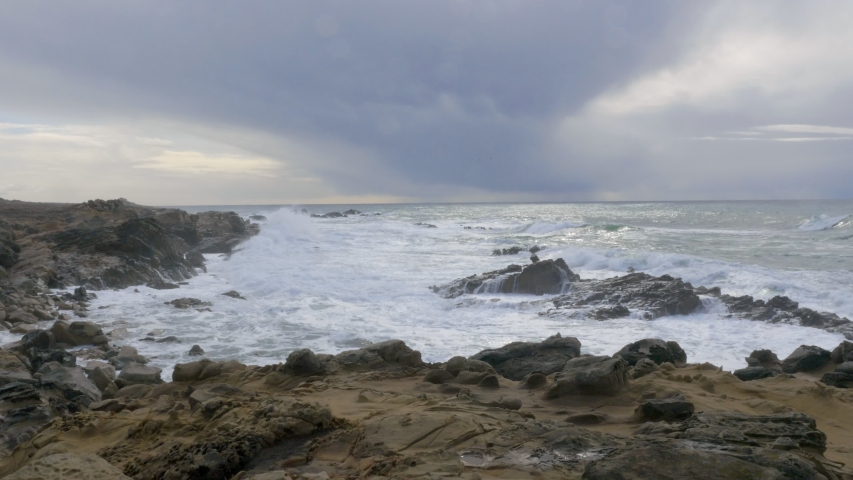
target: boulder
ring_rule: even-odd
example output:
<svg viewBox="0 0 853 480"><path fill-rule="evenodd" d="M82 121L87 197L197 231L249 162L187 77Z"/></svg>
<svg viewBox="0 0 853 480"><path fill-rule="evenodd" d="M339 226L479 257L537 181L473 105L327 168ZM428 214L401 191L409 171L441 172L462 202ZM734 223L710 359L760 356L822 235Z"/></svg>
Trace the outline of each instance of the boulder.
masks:
<svg viewBox="0 0 853 480"><path fill-rule="evenodd" d="M627 345L615 354L624 359L629 365L634 366L641 358L648 358L658 365L668 362L673 364L677 367L681 367L685 365L687 360L686 354L677 342L651 338L652 339L644 339Z"/></svg>
<svg viewBox="0 0 853 480"><path fill-rule="evenodd" d="M77 367L71 368L63 366L55 369L43 375L40 379L40 383L43 387L56 390L62 394L66 399L79 402L86 406L93 402L101 401L102 397L101 392L94 383L87 378L82 368Z"/></svg>
<svg viewBox="0 0 853 480"><path fill-rule="evenodd" d="M732 374L742 381L752 381L761 379L774 377L777 373L772 370L759 366L754 366L734 371Z"/></svg>
<svg viewBox="0 0 853 480"><path fill-rule="evenodd" d="M214 363L213 361L207 359L203 359L199 361L180 364L181 363L175 365L172 377L174 382L189 382L196 381L207 366Z"/></svg>
<svg viewBox="0 0 853 480"><path fill-rule="evenodd" d="M853 362L846 362L837 366L833 372L827 373L822 376L821 381L824 384L839 388L853 388Z"/></svg>
<svg viewBox="0 0 853 480"><path fill-rule="evenodd" d="M777 355L770 350L762 349L764 350L756 350L751 353L750 356L745 359L749 367L762 367L776 373L782 373L781 362L778 358Z"/></svg>
<svg viewBox="0 0 853 480"><path fill-rule="evenodd" d="M419 367L423 365L420 352L411 349L402 340L389 340L384 342L376 343L360 349L341 352L333 357L335 362L342 368L349 370L373 370L394 367Z"/></svg>
<svg viewBox="0 0 853 480"><path fill-rule="evenodd" d="M206 352L198 345L193 345L189 351L188 354L190 356L199 356L204 354Z"/></svg>
<svg viewBox="0 0 853 480"><path fill-rule="evenodd" d="M464 294L479 293L516 293L540 295L561 293L566 284L580 280L579 276L573 273L562 258L555 260L546 260L525 266L511 265L503 269L472 276L452 282L442 286L432 286L432 290L446 298L455 298Z"/></svg>
<svg viewBox="0 0 853 480"><path fill-rule="evenodd" d="M100 367L94 367L89 373L89 378L101 392L114 391L118 391L118 386L114 383L115 375L115 370L112 371L112 376L104 369Z"/></svg>
<svg viewBox="0 0 853 480"><path fill-rule="evenodd" d="M208 307L214 305L210 302L203 301L195 298L184 297L167 302L164 304L169 304L174 306L176 308L182 309L197 308Z"/></svg>
<svg viewBox="0 0 853 480"><path fill-rule="evenodd" d="M104 333L99 325L88 321L75 321L70 323L63 321L56 321L51 328L51 331L55 337L57 342L71 346L90 345L104 345L108 343L108 338Z"/></svg>
<svg viewBox="0 0 853 480"><path fill-rule="evenodd" d="M488 363L501 375L512 380L520 381L526 376L534 372L540 372L547 375L561 371L565 365L567 361L580 355L580 342L574 337L562 337L559 333L541 342L514 342L497 349L484 350L472 356L469 360L476 360Z"/></svg>
<svg viewBox="0 0 853 480"><path fill-rule="evenodd" d="M586 356L569 360L566 364L564 370L556 375L554 381L545 394L547 400L569 395L614 395L623 389L629 383L628 364L621 357L593 356Z"/></svg>
<svg viewBox="0 0 853 480"><path fill-rule="evenodd" d="M75 480L131 480L129 476L124 475L122 471L97 455L91 454L58 453L40 458L5 478L7 480L45 480L52 479Z"/></svg>
<svg viewBox="0 0 853 480"><path fill-rule="evenodd" d="M447 383L454 380L454 376L449 372L443 369L435 369L428 371L424 378L424 382L436 384L442 384Z"/></svg>
<svg viewBox="0 0 853 480"><path fill-rule="evenodd" d="M309 349L300 349L290 353L284 366L284 371L291 374L299 376L306 376L319 375L324 373L324 369L322 364L315 354Z"/></svg>
<svg viewBox="0 0 853 480"><path fill-rule="evenodd" d="M853 342L844 341L836 347L831 353L830 357L832 361L837 364L853 361Z"/></svg>
<svg viewBox="0 0 853 480"><path fill-rule="evenodd" d="M629 371L629 376L634 379L640 378L653 372L659 370L658 365L652 360L648 358L641 358Z"/></svg>
<svg viewBox="0 0 853 480"><path fill-rule="evenodd" d="M27 312L22 309L18 309L8 314L5 321L13 325L20 324L26 324L33 325L38 323L38 318L32 314Z"/></svg>
<svg viewBox="0 0 853 480"><path fill-rule="evenodd" d="M141 365L134 363L128 363L121 371L115 382L119 387L123 387L131 385L144 384L150 384L154 385L162 383L161 374L162 370L160 368Z"/></svg>
<svg viewBox="0 0 853 480"><path fill-rule="evenodd" d="M802 345L782 361L782 370L786 373L809 372L817 370L823 367L830 362L831 353L825 349L815 346Z"/></svg>

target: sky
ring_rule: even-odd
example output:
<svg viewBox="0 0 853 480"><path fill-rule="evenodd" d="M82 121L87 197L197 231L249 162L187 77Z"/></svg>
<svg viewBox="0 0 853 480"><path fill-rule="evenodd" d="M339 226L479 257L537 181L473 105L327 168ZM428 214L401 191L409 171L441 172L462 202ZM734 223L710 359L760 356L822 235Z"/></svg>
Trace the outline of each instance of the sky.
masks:
<svg viewBox="0 0 853 480"><path fill-rule="evenodd" d="M69 2L30 0L5 3L0 18L0 198L63 203L121 197L148 205L196 205L436 202L522 202L781 199L853 199L853 2L631 1L386 0L354 1L80 0Z"/></svg>

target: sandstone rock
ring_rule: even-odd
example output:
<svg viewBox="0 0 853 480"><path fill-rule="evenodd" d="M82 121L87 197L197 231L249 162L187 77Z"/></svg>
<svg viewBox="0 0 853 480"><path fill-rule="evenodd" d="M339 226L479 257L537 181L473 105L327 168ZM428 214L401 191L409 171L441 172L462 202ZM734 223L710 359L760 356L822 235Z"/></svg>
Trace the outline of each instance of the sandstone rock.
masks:
<svg viewBox="0 0 853 480"><path fill-rule="evenodd" d="M808 372L820 369L830 361L830 352L817 346L812 346L802 345L782 361L782 369L785 373Z"/></svg>
<svg viewBox="0 0 853 480"><path fill-rule="evenodd" d="M117 399L109 399L98 402L91 403L88 408L92 411L119 412L123 410L127 407L124 403Z"/></svg>
<svg viewBox="0 0 853 480"><path fill-rule="evenodd" d="M284 366L284 371L299 376L309 376L322 374L324 370L323 366L315 354L309 349L301 349L292 352L288 357Z"/></svg>
<svg viewBox="0 0 853 480"><path fill-rule="evenodd" d="M498 377L495 375L486 375L477 385L482 388L486 388L495 389L500 388L500 383Z"/></svg>
<svg viewBox="0 0 853 480"><path fill-rule="evenodd" d="M6 477L6 480L51 480L55 479L72 480L131 480L129 476L124 475L122 471L96 455L88 454L58 453L44 457L37 460Z"/></svg>
<svg viewBox="0 0 853 480"><path fill-rule="evenodd" d="M182 364L176 364L173 373L173 381L178 382L189 382L197 380L206 367L214 362L207 359L203 359L199 361Z"/></svg>
<svg viewBox="0 0 853 480"><path fill-rule="evenodd" d="M653 372L659 370L657 364L652 360L648 358L640 358L637 362L629 371L629 376L634 379L640 378Z"/></svg>
<svg viewBox="0 0 853 480"><path fill-rule="evenodd" d="M425 382L436 384L442 384L447 383L454 380L454 376L449 372L445 370L441 369L435 369L428 371L424 378Z"/></svg>
<svg viewBox="0 0 853 480"><path fill-rule="evenodd" d="M616 354L624 359L629 365L634 366L641 358L647 358L659 365L666 362L672 363L678 367L684 366L687 360L686 355L677 342L658 339L643 339L625 346Z"/></svg>
<svg viewBox="0 0 853 480"><path fill-rule="evenodd" d="M459 356L455 356L446 362L444 369L454 376L457 376L460 372L469 370L468 364L468 360L464 357Z"/></svg>
<svg viewBox="0 0 853 480"><path fill-rule="evenodd" d="M420 352L411 349L402 340L390 340L365 347L361 349L346 351L334 356L334 360L344 369L351 370L371 370L388 368L393 366L406 367L418 367L423 365Z"/></svg>
<svg viewBox="0 0 853 480"><path fill-rule="evenodd" d="M555 381L546 392L545 398L552 399L568 395L612 395L617 393L628 384L628 365L623 359L617 356L613 357L601 356L588 356L572 359L567 362L564 370L555 376Z"/></svg>
<svg viewBox="0 0 853 480"><path fill-rule="evenodd" d="M87 406L92 402L96 402L101 400L102 396L101 392L93 382L88 379L82 369L78 367L73 368L65 367L60 367L40 377L40 383L43 387L54 389L61 393L66 399L77 401Z"/></svg>
<svg viewBox="0 0 853 480"><path fill-rule="evenodd" d="M103 332L100 326L92 322L86 321L77 321L69 323L57 320L51 328L51 331L55 337L57 342L71 346L90 345L104 345L108 343L108 338Z"/></svg>
<svg viewBox="0 0 853 480"><path fill-rule="evenodd" d="M535 372L526 376L521 382L519 388L531 390L540 388L544 387L547 383L547 377L541 373Z"/></svg>
<svg viewBox="0 0 853 480"><path fill-rule="evenodd" d="M497 349L484 350L472 356L469 360L478 360L490 364L498 373L507 378L518 381L533 372L540 372L546 374L554 373L562 370L568 360L577 357L580 353L580 342L574 337L562 337L559 333L539 343L527 342L514 342Z"/></svg>
<svg viewBox="0 0 853 480"><path fill-rule="evenodd" d="M490 374L486 372L476 372L464 371L459 373L456 377L448 380L454 383L465 385L476 385L480 383L484 378Z"/></svg>

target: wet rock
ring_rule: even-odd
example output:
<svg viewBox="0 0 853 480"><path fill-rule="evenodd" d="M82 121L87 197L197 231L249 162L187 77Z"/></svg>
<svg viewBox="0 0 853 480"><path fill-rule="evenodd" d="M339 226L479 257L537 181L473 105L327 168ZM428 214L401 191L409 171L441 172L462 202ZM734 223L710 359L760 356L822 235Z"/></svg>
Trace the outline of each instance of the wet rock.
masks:
<svg viewBox="0 0 853 480"><path fill-rule="evenodd" d="M188 353L188 355L193 356L199 356L204 354L206 352L198 345L193 345Z"/></svg>
<svg viewBox="0 0 853 480"><path fill-rule="evenodd" d="M126 408L126 404L121 401L117 399L107 399L99 402L95 402L89 405L89 409L92 411L115 412L120 412Z"/></svg>
<svg viewBox="0 0 853 480"><path fill-rule="evenodd" d="M521 252L524 248L517 246L507 248L499 249L495 249L492 254L496 256L505 255L515 255ZM535 253L534 251L530 253Z"/></svg>
<svg viewBox="0 0 853 480"><path fill-rule="evenodd" d="M596 310L592 312L592 317L598 320L607 320L617 318L625 317L630 315L630 312L628 308L622 305L616 305L611 307L603 307Z"/></svg>
<svg viewBox="0 0 853 480"><path fill-rule="evenodd" d="M207 302L194 298L185 297L166 302L164 304L172 305L176 308L181 309L198 308L212 306L212 302Z"/></svg>
<svg viewBox="0 0 853 480"><path fill-rule="evenodd" d="M155 279L148 282L144 285L150 288L158 290L163 290L176 289L181 287L174 283L168 282L161 279Z"/></svg>
<svg viewBox="0 0 853 480"><path fill-rule="evenodd" d="M742 381L751 381L774 377L777 373L772 370L759 366L749 367L743 369L735 370L732 374Z"/></svg>
<svg viewBox="0 0 853 480"><path fill-rule="evenodd" d="M469 360L477 360L485 362L492 366L497 373L509 379L519 381L529 374L535 372L540 372L548 375L562 370L567 361L580 355L580 342L574 337L562 337L559 333L539 343L531 342L514 342L497 349L484 350L472 356Z"/></svg>
<svg viewBox="0 0 853 480"><path fill-rule="evenodd" d="M349 215L358 215L362 213L361 211L354 209L349 209L345 211L344 210L343 215L351 216Z"/></svg>
<svg viewBox="0 0 853 480"><path fill-rule="evenodd" d="M23 336L18 346L18 350L24 352L32 348L45 350L54 349L56 345L55 337L52 332L40 329L38 329L27 333Z"/></svg>
<svg viewBox="0 0 853 480"><path fill-rule="evenodd" d="M685 351L679 346L677 342L658 339L643 339L625 346L616 354L624 359L629 365L634 366L641 358L648 358L658 365L667 362L674 364L677 368L685 365L687 360Z"/></svg>
<svg viewBox="0 0 853 480"><path fill-rule="evenodd" d="M25 357L29 360L32 371L38 371L42 365L51 362L57 362L61 365L67 367L76 367L76 357L72 354L62 349L55 348L51 349L30 348L24 352Z"/></svg>
<svg viewBox="0 0 853 480"><path fill-rule="evenodd" d="M853 388L853 362L846 362L837 366L834 371L823 375L820 381L824 384L839 388Z"/></svg>
<svg viewBox="0 0 853 480"><path fill-rule="evenodd" d="M789 297L785 296L775 296L767 301L767 306L775 308L786 311L792 311L796 310L799 306L798 302L793 301Z"/></svg>
<svg viewBox="0 0 853 480"><path fill-rule="evenodd" d="M621 357L593 356L586 356L573 359L567 362L563 371L557 374L554 379L554 383L550 386L545 395L546 400L569 395L614 395L623 389L629 383L628 370L628 365Z"/></svg>
<svg viewBox="0 0 853 480"><path fill-rule="evenodd" d="M578 281L579 277L571 271L563 259L546 260L523 267L516 265L511 265L504 269L473 276L458 280L442 286L436 286L430 287L434 292L446 298L455 298L464 294L479 293L516 293L540 295L560 293L568 283Z"/></svg>
<svg viewBox="0 0 853 480"><path fill-rule="evenodd" d="M694 412L694 405L686 400L682 395L677 395L672 397L661 399L651 399L641 402L635 411L635 416L637 420L654 422L661 421L673 421L684 420L690 417Z"/></svg>
<svg viewBox="0 0 853 480"><path fill-rule="evenodd" d="M240 294L240 293L235 290L230 290L230 291L220 294L222 295L237 299L241 299L245 300L247 299Z"/></svg>
<svg viewBox="0 0 853 480"><path fill-rule="evenodd" d="M267 217L263 215L257 214L253 215L250 215L249 218L250 220L261 221L267 221Z"/></svg>
<svg viewBox="0 0 853 480"><path fill-rule="evenodd" d="M300 349L290 353L284 366L284 371L298 376L310 376L323 374L325 371L322 364L315 354L309 349Z"/></svg>
<svg viewBox="0 0 853 480"><path fill-rule="evenodd" d="M830 362L831 352L816 346L802 345L782 361L782 369L785 373L810 372L821 368Z"/></svg>

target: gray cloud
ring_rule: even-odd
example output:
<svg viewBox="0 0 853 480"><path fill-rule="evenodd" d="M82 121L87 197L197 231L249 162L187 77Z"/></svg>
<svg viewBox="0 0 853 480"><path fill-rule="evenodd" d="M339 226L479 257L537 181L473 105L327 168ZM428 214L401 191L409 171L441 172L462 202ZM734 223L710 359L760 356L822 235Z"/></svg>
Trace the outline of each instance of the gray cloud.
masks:
<svg viewBox="0 0 853 480"><path fill-rule="evenodd" d="M39 200L49 195L106 196L104 172L147 203L202 203L361 200L571 200L620 199L850 197L853 190L836 179L853 171L843 161L852 144L847 141L717 142L695 140L733 137L729 132L790 133L789 138L840 137L782 130L760 131L759 127L808 125L845 130L853 123L842 99L853 100L853 42L846 30L853 8L829 2L771 4L656 2L385 1L367 2L110 2L86 0L72 4L34 1L5 5L0 27L0 120L17 125L46 125L44 132L68 135L69 129L97 144L74 147L10 131L0 141L16 148L0 155L0 163L12 183ZM18 164L57 168L42 156L79 163L73 188L55 186ZM164 185L181 185L181 194L170 193ZM181 178L191 173L197 180L188 186ZM135 182L118 182L129 174Z"/></svg>

